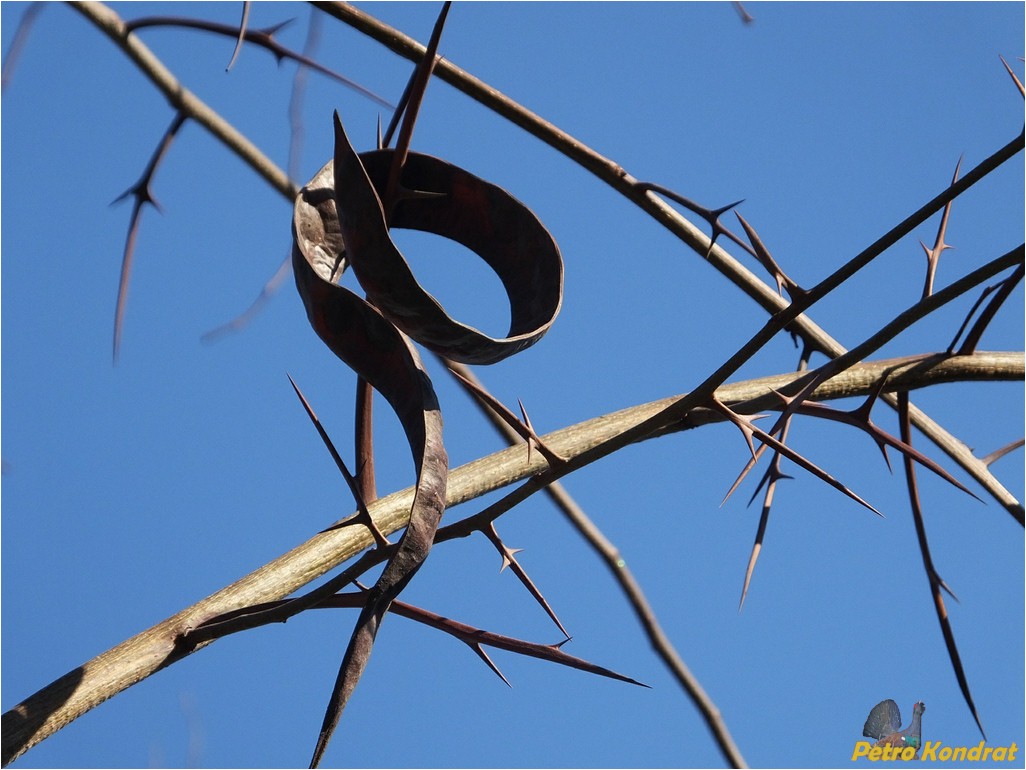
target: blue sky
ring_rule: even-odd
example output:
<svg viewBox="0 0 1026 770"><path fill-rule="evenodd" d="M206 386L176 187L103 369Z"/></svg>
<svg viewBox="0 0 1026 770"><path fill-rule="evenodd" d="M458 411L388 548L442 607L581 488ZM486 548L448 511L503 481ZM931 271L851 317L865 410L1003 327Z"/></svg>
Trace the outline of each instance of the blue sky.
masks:
<svg viewBox="0 0 1026 770"><path fill-rule="evenodd" d="M291 280L245 330L207 345L199 337L244 310L288 253L291 206L196 124L185 125L153 185L165 212L143 214L119 364L110 365L114 300L130 205L107 205L136 181L173 111L107 38L66 6L52 5L38 19L2 102L3 709L76 666L271 560L353 509L350 497L285 378L294 376L344 453L351 446L353 377L312 333ZM944 188L960 155L969 169L1022 130L1023 103L997 57L1002 54L1022 75L1024 9L1020 3L746 4L756 23L744 26L730 4L455 4L439 52L629 170L713 207L737 200L776 258L802 285L814 284ZM870 440L845 428L802 420L792 430L793 443L887 514L881 520L800 471L781 489L744 612L736 604L759 513L744 506L755 480L719 507L747 452L736 431L720 426L644 443L574 474L565 484L631 564L668 634L721 711L752 766L846 767L870 707L889 697L909 719L913 700L925 700L924 738L958 746L981 740L957 687L936 621L900 473L890 475ZM656 659L604 567L541 495L500 519L499 529L574 636L566 650L652 685L646 690L499 652L493 656L513 685L509 690L455 640L394 616L385 622L370 666L329 749L325 764L352 766L720 767L723 761L694 709ZM563 313L538 346L477 373L508 404L522 398L540 432L692 388L760 327L765 313L633 205L555 152L439 81L429 88L413 144L504 187L532 208L559 242L567 268ZM297 766L306 764L355 613L320 612L220 641L100 706L18 760L21 767ZM961 601L947 606L990 745L1024 744L1023 529L1003 510L920 475L934 561ZM232 41L200 33L152 28L139 36L187 85L284 167L288 148L287 106L294 68L250 47L226 75ZM547 643L561 637L481 536L437 547L403 599L485 629ZM935 217L810 313L849 347L918 299ZM1022 243L1023 165L1021 154L955 203L938 281L942 285ZM507 314L499 282L463 252L405 232L399 240L418 276L456 317L501 335ZM1022 383L939 386L912 399L981 455L1023 436ZM359 150L373 146L377 105L314 75L306 97L302 182L331 156L331 110L338 109ZM318 59L394 101L411 65L355 32L325 18ZM502 442L432 360L453 467L500 448ZM888 343L877 358L944 350L975 296L967 296ZM387 493L412 483L411 461L395 420L379 407L379 490ZM427 39L438 5L397 3L360 6L421 41ZM115 3L120 15L186 14L236 24L240 4ZM252 26L297 19L279 39L301 49L310 9L302 4L254 4ZM983 339L986 350L1023 350L1021 288ZM789 372L797 358L789 339L777 339L734 379ZM1021 449L993 469L1021 501L1024 487ZM26 5L4 2L0 10L5 53ZM894 414L881 407L876 421L896 433ZM476 512L485 500L451 510L446 519Z"/></svg>

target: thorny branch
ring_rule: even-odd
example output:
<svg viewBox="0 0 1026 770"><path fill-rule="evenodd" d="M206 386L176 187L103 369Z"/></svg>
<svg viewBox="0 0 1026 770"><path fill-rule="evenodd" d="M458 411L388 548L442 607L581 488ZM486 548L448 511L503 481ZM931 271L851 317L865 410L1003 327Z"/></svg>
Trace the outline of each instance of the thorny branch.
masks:
<svg viewBox="0 0 1026 770"><path fill-rule="evenodd" d="M720 247L710 246L711 242L698 228L646 189L642 183L617 164L446 59L436 64L436 76L484 106L547 144L599 178L640 207L697 253L705 255L710 264L771 314L788 308L788 302ZM914 405L909 405L914 426L971 475L1002 505L1020 519L1023 514L1023 506L964 445ZM980 164L967 176L938 195L859 255L871 259L922 223L931 215L1021 150L1023 146L1022 134ZM399 55L417 61L424 53L423 45L357 8L342 2L314 2L315 6L377 41ZM807 317L796 313L788 322L788 330L802 335L811 348L832 358L844 353L846 349ZM884 401L896 408L896 400L889 396ZM851 276L839 276L839 283Z"/></svg>
<svg viewBox="0 0 1026 770"><path fill-rule="evenodd" d="M155 172L165 156L178 132L184 124L187 117L184 112L178 111L164 134L138 182L115 200L116 203L130 196L134 199L122 260L116 303L113 340L113 361L117 362L119 354L121 336L131 270L143 207L149 204L160 210L159 204L152 193L151 185Z"/></svg>
<svg viewBox="0 0 1026 770"><path fill-rule="evenodd" d="M768 432L772 435L779 431L788 415L792 414L815 390L818 384L842 371L848 366L870 355L918 320L927 316L946 303L977 286L1002 270L1017 267L1013 277L1021 272L1025 246L1021 245L1015 249L981 267L936 293L924 298L897 316L860 344L805 376L795 387L797 391L784 408L776 424ZM1010 512L1020 525L1024 524L1022 506ZM742 476L748 471L766 448L765 443L749 462ZM810 291L809 296L816 294L816 289Z"/></svg>
<svg viewBox="0 0 1026 770"><path fill-rule="evenodd" d="M443 58L436 63L435 75L561 152L630 199L699 254L706 254L709 262L759 304L773 314L788 309L790 304L720 247L710 247L710 240L700 230L670 207L646 191L623 168ZM175 80L171 74L136 37L129 35L122 21L109 9L99 3L82 3L74 6L114 40L167 96L171 102L197 120L291 200L295 198L296 186L241 134ZM964 445L914 405L909 405L914 426L978 481L995 499L1018 518L1023 517L1023 506ZM861 258L873 258L1022 149L1022 133L958 182L946 189L863 252ZM313 3L320 8L407 58L418 61L425 51L421 44L353 7L342 3ZM788 315L787 329L801 334L812 348L834 358L846 349L802 313ZM893 407L897 403L890 395L884 400Z"/></svg>
<svg viewBox="0 0 1026 770"><path fill-rule="evenodd" d="M800 311L805 309L816 301L815 298L811 298L801 297L802 300L809 300L807 301L796 302L791 307L788 312L781 313L779 317L772 319L770 323L764 328L764 332L775 326L782 328L786 327L790 329L795 328L801 329L801 332L807 343L808 344L818 345L817 340L817 335L809 331L816 328L811 326L811 322L803 321L804 317L800 317L799 314ZM223 131L224 127L220 126L216 128L211 126L218 126L217 121L212 119L211 118L209 123L207 122L207 118L201 119L198 115L202 113L193 114L191 110L197 106L188 100L183 98L182 103L176 103L173 99L171 103L176 105L179 111L179 115L183 116L183 120L186 115L195 119L206 126L224 141L228 146L232 146L229 140L223 135L217 131ZM717 377L720 377L719 382L722 382L725 377L728 376L733 369L729 369L737 356L733 358L712 377L697 390L703 391L707 388L714 388L717 383L715 381ZM706 239L708 243L707 252L699 251L699 253L707 253L711 258L715 249L714 247L714 243L716 236L719 232L725 232L727 231L721 227L717 232L718 224L718 214L730 207L724 207L726 208L712 213L716 215L711 222L713 226L713 235L712 240ZM869 259L873 258L881 252L885 248L894 241L891 241L882 245L876 253L870 253L885 239L881 239L881 240L868 249L861 255L858 256L861 258L866 258L866 261L862 264L868 263ZM149 72L143 65L142 61L146 60L146 56L145 56L136 48L130 47L126 47L125 45L121 46L127 51L131 57L137 61L143 69ZM673 409L672 410L668 408L661 417L664 419L669 419L669 414L677 414L679 409L681 416L688 411L680 406L680 402L677 403L673 405ZM947 194L951 195L947 199L948 202L956 196L963 190L968 188L968 187L971 182L956 190L958 191L954 191L955 185L953 185L951 190L949 190ZM1018 152L1022 145L1022 139L1021 135L1018 139L1005 148L1005 151L1008 151L1010 147L1014 152ZM929 422L925 422L926 427L922 429L928 434L926 435L930 435L932 430L933 435L939 433ZM832 287L824 289L822 284L812 291L811 294L815 294L817 290L822 290L824 294L832 290ZM917 211L917 214L911 217L907 221L891 232L893 233L897 230L899 230L904 226L911 220L917 217L921 213ZM782 318L790 315L790 320L796 322L795 327L787 326L787 321ZM857 257L855 261L854 259L851 264L850 262L848 267L852 269L852 273L860 267L861 265L855 267L851 267L860 260ZM894 236L895 240L905 234L914 224L909 224L906 230L903 231ZM639 440L644 437L641 430L636 428L638 432L638 436L632 436L630 440ZM593 461L594 459L598 459L599 456L603 456L608 453L608 451L604 451L599 454L593 457L588 457L587 462ZM269 181L272 181L272 185L274 183L272 180L273 175L269 169L266 174L263 170L262 172ZM1018 271L1021 275L1021 261L1022 257L1021 252L1021 247L1019 248L1017 257L1019 261L1019 269ZM992 494L995 494L995 491L988 481L985 485ZM774 277L778 280L778 285L781 280L781 272L774 273ZM161 80L151 75L151 77L158 86L161 86ZM643 186L639 183L635 183L638 189L631 192L643 191ZM624 171L623 173L621 168L621 177L625 180L629 180L628 176ZM1014 282L1008 279L1004 284L1010 286L1008 287L1014 286ZM247 157L246 153L238 150L236 145L236 150L241 156L245 158ZM759 334L752 341L751 345L756 345L759 338ZM1000 304L1000 302L992 302L991 307L997 308ZM839 278L837 285L846 280L847 276ZM929 207L934 206L936 199L923 208L925 209ZM838 370L843 367L839 364L830 372ZM188 95L188 92L183 89L179 89L179 92ZM966 467L965 462L961 459L957 458L962 465ZM749 231L749 229L746 225L745 229L749 232L751 238L753 231ZM7 723L6 714L5 717L5 735L6 733ZM988 463L981 461L979 462L985 467ZM140 198L137 198L137 207L142 204L139 203ZM1020 514L1019 518L1021 522L1021 504L1019 507ZM645 196L645 200L651 200L650 196ZM1007 500L1002 501L1007 507L1008 505ZM929 213L936 210L936 207L933 207ZM757 292L761 291L761 288L757 289L752 289ZM738 275L742 276L745 274L739 271ZM907 404L905 404L906 412L904 413L908 414L907 408ZM654 432L658 433L660 429L656 428ZM985 474L985 477L994 478L988 475L990 474ZM754 287L760 284L753 283L752 286ZM982 178L984 172L979 175L979 178ZM729 262L723 262L724 265L729 265ZM982 327L978 321L978 327L979 325L982 331ZM564 475L564 473L562 472L557 475ZM983 164L981 164L981 167L978 167L977 171L981 168ZM973 472L972 468L966 468ZM835 274L834 278L836 278L838 274ZM743 351L739 351L739 354L745 350L743 348ZM924 416L920 416L921 421ZM580 147L579 142L576 146ZM766 252L766 256L768 257L768 252ZM800 306L800 308L796 308L795 306ZM997 496L1001 499L1000 495L995 495ZM687 241L687 237L683 240ZM827 367L828 371L831 367ZM930 436L936 440L934 436ZM6 745L5 747L5 755L6 753ZM915 224L918 224L919 219ZM1006 255L1005 254L1006 258L1010 255ZM564 471L569 473L569 470ZM248 159L247 162L251 162ZM628 197L632 197L630 194ZM927 217L930 214L926 214ZM744 268L741 268L743 272ZM854 356L850 357L854 359ZM655 433L651 434L655 436ZM974 475L978 475L975 472ZM544 486L541 483L540 486ZM974 716L975 714L975 708L974 710ZM828 336L826 339L829 340ZM203 103L198 103L201 105ZM531 483L529 481L529 486ZM146 49L142 49L143 51ZM188 104L188 106L184 105ZM672 216L670 219L672 220ZM830 342L832 343L832 339ZM648 427L646 424L646 428ZM745 224L744 222L741 223ZM924 557L925 559L925 552Z"/></svg>
<svg viewBox="0 0 1026 770"><path fill-rule="evenodd" d="M659 623L656 614L618 548L609 540L559 481L554 481L545 487L546 494L596 553L617 581L646 634L653 649L680 685L698 706L730 764L735 767L742 767L746 764L719 711L697 679L692 673ZM486 417L512 447L529 440L512 424L489 406L477 401ZM470 369L454 362L446 362L460 382L471 382L484 391L483 386Z"/></svg>
<svg viewBox="0 0 1026 770"><path fill-rule="evenodd" d="M264 48L274 55L279 62L288 59L332 79L374 101L381 106L390 109L395 106L382 97L348 78L324 66L305 53L297 53L280 44L273 36L288 22L264 29L256 30L245 29L245 20L240 28L198 19L160 16L137 19L126 23L125 27L128 32L134 32L141 29L159 27L182 27L206 31L231 37L237 37L239 42L246 41ZM242 47L237 46L228 67L230 69Z"/></svg>
<svg viewBox="0 0 1026 770"><path fill-rule="evenodd" d="M34 694L3 716L3 761L7 763L108 698L208 644L209 640L184 647L179 643L212 619L266 602L280 600L339 566L374 544L370 533L362 527L330 527L258 570L107 651ZM1021 353L978 353L970 357L933 356L859 364L820 386L815 395L816 401L868 394L889 371L888 388L911 389L952 381L978 380L1022 380L1026 371L1026 361ZM709 410L693 409L685 421L669 415L666 408L682 400L680 395L612 413L543 436L544 441L569 459L578 457L643 423L648 423L639 441L693 428L723 419ZM546 470L547 462L537 455L528 463L522 447L511 447L452 470L447 489L448 509ZM722 387L715 392L718 399L741 412L752 413L780 408L775 392L784 390L800 376L791 373ZM367 505L379 529L387 535L405 526L414 489L409 487ZM311 605L335 592L368 567L362 559L339 576L309 593ZM363 557L375 561L383 555L376 549ZM471 534L476 528L467 526L464 535L454 531L453 537Z"/></svg>
<svg viewBox="0 0 1026 770"><path fill-rule="evenodd" d="M986 735L976 707L971 695L967 678L960 658L941 590L943 589L955 597L935 568L928 544L921 502L914 467L910 457L906 455L903 459L904 469L917 537L936 612L954 672L964 698L984 739ZM910 446L912 441L911 425L908 410L908 392L898 392L900 432L902 441Z"/></svg>

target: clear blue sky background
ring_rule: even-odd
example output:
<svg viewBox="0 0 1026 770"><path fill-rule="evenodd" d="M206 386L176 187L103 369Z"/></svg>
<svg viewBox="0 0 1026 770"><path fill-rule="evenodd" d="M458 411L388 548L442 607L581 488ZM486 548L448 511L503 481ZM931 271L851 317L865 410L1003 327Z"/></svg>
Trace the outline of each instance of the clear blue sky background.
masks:
<svg viewBox="0 0 1026 770"><path fill-rule="evenodd" d="M111 332L119 263L130 207L107 205L137 179L173 111L121 52L69 7L53 5L40 16L2 102L3 709L104 650L271 560L353 509L348 493L285 379L293 374L348 457L354 378L311 332L291 280L246 330L206 346L199 337L244 309L288 253L291 206L196 124L186 125L153 183L165 213L144 212L119 364L111 366ZM793 277L811 286L944 188L961 153L971 168L1022 130L1023 103L997 57L1001 53L1022 74L1023 4L748 4L756 23L745 26L730 4L455 4L440 52L628 169L714 207L744 197L742 211ZM803 473L782 487L744 613L736 609L759 508L744 508L755 479L721 509L719 502L746 458L742 438L722 425L637 446L568 478L567 487L625 555L678 649L722 711L748 762L755 766L846 767L868 710L882 698L927 702L923 737L957 747L981 740L957 687L935 617L900 474L890 475L868 437L803 420L792 431L793 442L887 514L881 520ZM510 690L454 639L393 616L385 623L372 661L325 760L348 766L721 766L722 759L694 709L655 657L603 566L541 495L498 522L574 637L566 650L651 684L646 690L499 652L493 657L514 685ZM430 87L413 145L503 186L534 209L559 242L567 265L562 317L538 346L479 374L507 404L522 398L541 432L692 388L763 324L765 314L659 226L569 161L439 81ZM290 766L306 764L355 614L323 612L221 641L105 703L20 759L19 767ZM1023 529L996 503L980 503L921 473L933 558L961 601L947 606L991 746L1024 744ZM284 167L289 139L286 107L295 67L249 47L227 75L230 39L159 28L140 35L180 78ZM481 536L438 547L404 596L408 601L486 629L548 643L561 637ZM918 299L936 219L897 245L811 315L849 347ZM939 286L1022 242L1023 163L1021 155L955 204ZM913 399L982 455L1023 435L1022 383L938 387ZM458 317L501 335L507 315L499 283L463 252L407 235L402 241L416 272ZM314 74L306 97L303 182L331 155L331 110L338 109L360 149L372 147L377 106ZM393 100L401 92L411 65L347 28L326 19L318 58ZM500 448L502 442L432 361L453 466ZM967 297L888 344L877 358L944 350L974 297ZM379 488L386 493L412 483L411 461L394 419L379 408ZM437 4L367 4L366 10L424 41ZM117 4L124 16L173 13L237 23L240 4ZM1023 349L1022 287L983 340L984 349ZM309 7L255 3L250 23L259 27L296 17L280 40L301 49ZM744 368L737 379L790 371L797 351L782 337ZM1023 499L1022 450L994 466L1004 485ZM5 2L0 9L4 52L26 5ZM881 407L876 420L896 432L894 413Z"/></svg>

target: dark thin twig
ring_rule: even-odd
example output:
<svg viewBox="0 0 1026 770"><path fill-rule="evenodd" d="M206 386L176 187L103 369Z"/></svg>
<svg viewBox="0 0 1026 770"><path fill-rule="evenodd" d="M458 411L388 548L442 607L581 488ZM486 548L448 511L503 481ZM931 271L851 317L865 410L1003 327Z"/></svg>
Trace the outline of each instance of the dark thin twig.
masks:
<svg viewBox="0 0 1026 770"><path fill-rule="evenodd" d="M417 76L417 71L415 68L411 73L397 106L394 108L393 113L388 126L384 133L379 138L378 145L379 149L389 147L395 132L398 128L401 119L404 114L408 104L413 86ZM380 123L379 125L379 135L380 133Z"/></svg>
<svg viewBox="0 0 1026 770"><path fill-rule="evenodd" d="M358 376L356 385L354 445L356 456L356 478L359 489L365 500L371 502L377 499L377 495L373 435L373 416L374 390L370 383Z"/></svg>
<svg viewBox="0 0 1026 770"><path fill-rule="evenodd" d="M981 733L986 741L986 734L971 695L966 675L960 658L941 590L949 590L935 569L929 549L919 494L916 481L914 463L906 454L903 461L912 512L925 571L929 582L935 608L949 656L961 691ZM907 391L900 391L898 397L900 430L902 440L910 446L912 441L911 426L908 410L909 402Z"/></svg>
<svg viewBox="0 0 1026 770"><path fill-rule="evenodd" d="M966 355L972 354L976 349L986 329L1002 305L1011 295L1012 290L1021 282L1024 276L1024 264L1020 263L1014 272L997 286L990 301L982 311L973 326L969 331L959 350L959 354Z"/></svg>
<svg viewBox="0 0 1026 770"><path fill-rule="evenodd" d="M129 283L142 209L148 203L160 210L159 204L152 194L150 185L157 169L170 147L173 140L188 118L184 112L178 111L150 159L139 180L114 201L116 203L130 196L134 199L122 260L116 303L113 336L113 361L117 364Z"/></svg>
<svg viewBox="0 0 1026 770"><path fill-rule="evenodd" d="M778 451L774 451L773 458L749 501L749 506L764 485L766 490L757 531L745 573L738 612L742 610L748 592L755 567L761 552L778 481L790 477L782 473L781 468L782 454ZM812 351L807 345L803 350L796 371L803 372L807 370ZM790 418L781 425L780 441L786 443L791 423Z"/></svg>
<svg viewBox="0 0 1026 770"><path fill-rule="evenodd" d="M956 347L976 313L988 297L997 289L999 284L995 284L983 288L983 289L966 314L962 322L948 346L946 350L947 353L954 355Z"/></svg>
<svg viewBox="0 0 1026 770"><path fill-rule="evenodd" d="M330 78L372 100L386 108L391 109L395 106L368 89L312 59L302 54L297 53L279 43L273 36L278 31L288 22L284 22L265 29L242 31L242 36L246 41L257 45L269 51L279 60L288 59L299 62L317 72ZM164 16L154 16L124 22L128 32L135 32L143 28L162 27L180 27L200 30L235 38L241 33L238 27L203 20Z"/></svg>
<svg viewBox="0 0 1026 770"><path fill-rule="evenodd" d="M308 80L309 68L303 62L299 62L294 76L288 109L288 117L290 132L287 172L291 179L298 178L304 141L304 130L302 111ZM228 322L203 334L200 341L210 343L228 334L239 331L251 322L261 311L275 294L291 271L291 251L288 252L270 279L266 281L260 292L247 309ZM302 55L311 61L320 39L322 15L312 10Z"/></svg>

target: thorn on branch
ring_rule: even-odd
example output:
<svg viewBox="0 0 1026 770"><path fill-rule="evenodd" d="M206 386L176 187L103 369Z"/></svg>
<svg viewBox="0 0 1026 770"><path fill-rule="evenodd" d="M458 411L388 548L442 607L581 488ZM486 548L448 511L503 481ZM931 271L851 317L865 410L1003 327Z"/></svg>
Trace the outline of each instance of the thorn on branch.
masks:
<svg viewBox="0 0 1026 770"><path fill-rule="evenodd" d="M1024 439L1019 439L1008 444L984 456L981 460L985 465L989 466L1002 457L1015 450L1024 446Z"/></svg>
<svg viewBox="0 0 1026 770"><path fill-rule="evenodd" d="M910 457L906 455L903 461L912 512L924 567L929 583L936 613L951 663L963 696L985 741L986 736L980 717L973 701L968 682L960 657L941 590L948 592L957 602L957 599L940 576L933 563L927 539L921 502L915 475L915 468ZM900 391L898 395L898 406L901 440L911 447L912 438L908 391Z"/></svg>
<svg viewBox="0 0 1026 770"><path fill-rule="evenodd" d="M722 215L744 202L744 198L717 209L709 209L663 186L654 183L637 181L634 185L635 190L649 191L659 194L683 206L706 221L711 229L710 244L704 256L708 258L711 253L717 239L721 234L726 236L746 251L755 256L754 250L736 235L722 225L719 220Z"/></svg>
<svg viewBox="0 0 1026 770"><path fill-rule="evenodd" d="M377 526L367 508L365 499L356 480L348 469L309 403L291 376L287 374L289 380L309 417L344 478L353 496L358 508L358 514L342 525L357 524L362 524L368 528L379 547L387 547L392 544Z"/></svg>
<svg viewBox="0 0 1026 770"><path fill-rule="evenodd" d="M941 466L905 442L883 430L870 420L870 412L872 407L885 385L887 377L883 376L873 392L860 407L851 411L838 410L816 402L807 402L797 408L797 413L827 419L857 427L869 435L881 450L889 469L892 469L885 449L889 446L931 471L946 481L975 499L980 499Z"/></svg>
<svg viewBox="0 0 1026 770"><path fill-rule="evenodd" d="M493 395L479 384L472 381L449 366L449 371L463 386L468 392L489 408L524 439L528 446L528 462L530 462L531 443L535 446L552 468L567 464L568 460L554 450L547 446L534 430L524 409L522 402L518 401L524 417L524 421L519 420L514 413Z"/></svg>
<svg viewBox="0 0 1026 770"><path fill-rule="evenodd" d="M928 249L925 244L919 241L926 255L927 261L927 271L922 298L924 299L930 296L933 292L934 281L941 254L947 249L954 248L944 242L951 209L954 199L950 199L945 205L933 247ZM961 164L964 156L960 156L952 178L951 185L955 184L958 180Z"/></svg>
<svg viewBox="0 0 1026 770"><path fill-rule="evenodd" d="M151 184L157 168L165 156L173 140L187 119L187 115L179 110L165 132L137 182L113 201L113 205L131 196L134 200L125 245L123 252L116 303L113 336L113 360L116 365L118 360L129 282L142 210L145 205L149 204L162 213L162 208L152 193Z"/></svg>
<svg viewBox="0 0 1026 770"><path fill-rule="evenodd" d="M742 611L757 561L761 552L778 481L794 478L783 473L780 469L781 452L775 452L772 460L749 501L749 506L755 498L761 488L765 485L766 491L757 531L745 573L738 612ZM781 440L786 442L786 436L790 423L790 418L782 429Z"/></svg>
<svg viewBox="0 0 1026 770"><path fill-rule="evenodd" d="M1013 290L1022 280L1024 276L1024 264L1020 262L1013 273L999 283L989 287L980 298L980 303L988 293L993 292L993 296L967 334L965 339L958 351L959 355L970 355L974 353L985 331L1005 301L1010 297Z"/></svg>
<svg viewBox="0 0 1026 770"><path fill-rule="evenodd" d="M514 555L524 549L510 549L503 542L499 536L493 522L488 522L480 531L484 534L499 552L502 558L502 565L499 572L510 566L510 568L568 640L570 636L550 605L516 559Z"/></svg>
<svg viewBox="0 0 1026 770"><path fill-rule="evenodd" d="M768 250L755 230L739 213L735 212L736 216L746 233L753 248L754 256L772 276L777 284L778 294L782 295L785 288L792 300L806 296L808 292L787 276L770 254Z"/></svg>
<svg viewBox="0 0 1026 770"><path fill-rule="evenodd" d="M761 488L765 485L766 491L757 532L745 573L738 612L742 611L757 561L761 552L778 481L793 478L781 472L781 452L774 452L773 458L747 504L750 506ZM797 368L798 372L806 371L813 351L809 345L804 345ZM786 442L792 419L788 417L781 426L781 442Z"/></svg>
<svg viewBox="0 0 1026 770"><path fill-rule="evenodd" d="M647 688L648 686L631 678L563 652L561 648L570 638L555 644L543 644L530 642L479 629L398 600L393 600L390 612L443 631L466 643L479 654L478 649L482 645L548 661L590 673ZM365 597L361 594L345 593L332 596L318 604L317 608L345 607L354 608L362 606ZM487 658L482 659L508 684L507 680Z"/></svg>
<svg viewBox="0 0 1026 770"><path fill-rule="evenodd" d="M290 20L263 29L243 30L241 35L245 40L269 51L279 63L284 60L290 60L304 65L379 104L388 109L393 109L394 105L372 91L304 55L295 52L280 44L273 35L289 24ZM203 20L164 16L154 16L127 21L125 25L127 31L131 33L144 28L157 27L178 27L196 29L235 38L241 34L238 27Z"/></svg>
<svg viewBox="0 0 1026 770"><path fill-rule="evenodd" d="M1003 57L1004 56L999 56L1006 70L1014 82L1020 93L1026 99L1026 88L1021 80L1017 76Z"/></svg>
<svg viewBox="0 0 1026 770"><path fill-rule="evenodd" d="M731 495L757 460L758 456L768 447L777 450L801 467L805 469L856 502L865 507L877 515L883 517L882 513L838 480L777 438L755 426L751 421L735 415L737 419L742 421L763 444L753 455L754 460L749 460L745 467L726 495L724 501ZM727 413L735 414L725 404L717 406L714 398L710 407L723 413L733 420ZM787 403L790 399L777 392L778 396ZM780 430L776 425L774 430Z"/></svg>
<svg viewBox="0 0 1026 770"><path fill-rule="evenodd" d="M249 15L251 4L249 0L244 0L238 34L234 50L226 67L226 72L230 72L241 50L245 38L245 34L248 24Z"/></svg>

